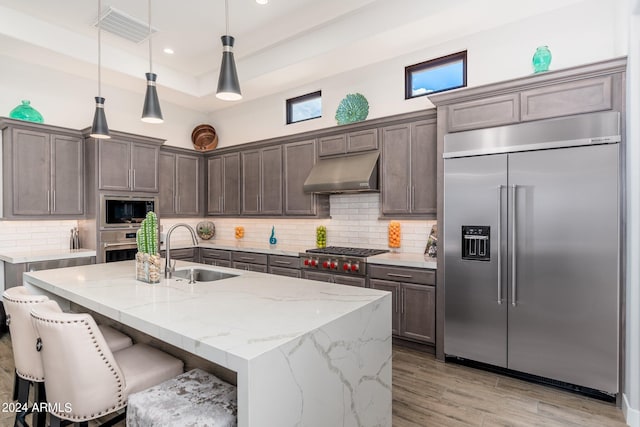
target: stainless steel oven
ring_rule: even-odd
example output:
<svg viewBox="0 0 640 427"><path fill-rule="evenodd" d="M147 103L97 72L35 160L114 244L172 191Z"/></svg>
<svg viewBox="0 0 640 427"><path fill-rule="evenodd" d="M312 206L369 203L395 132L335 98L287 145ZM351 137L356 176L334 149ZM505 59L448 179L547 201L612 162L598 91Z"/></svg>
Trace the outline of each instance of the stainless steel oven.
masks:
<svg viewBox="0 0 640 427"><path fill-rule="evenodd" d="M116 195L100 194L100 228L105 229L118 228L122 229L127 228L138 228L148 212L155 211L158 204L158 198L154 196L126 195Z"/></svg>
<svg viewBox="0 0 640 427"><path fill-rule="evenodd" d="M136 230L109 230L100 232L100 240L101 262L114 262L134 259L137 251L136 236Z"/></svg>

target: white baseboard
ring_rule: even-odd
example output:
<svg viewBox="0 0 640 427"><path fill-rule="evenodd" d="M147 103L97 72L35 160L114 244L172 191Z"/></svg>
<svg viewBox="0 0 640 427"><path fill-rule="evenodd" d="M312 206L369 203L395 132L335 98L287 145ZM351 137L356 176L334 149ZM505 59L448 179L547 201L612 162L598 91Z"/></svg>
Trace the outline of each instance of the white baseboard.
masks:
<svg viewBox="0 0 640 427"><path fill-rule="evenodd" d="M622 408L625 418L627 425L631 427L640 427L640 410L636 409L630 407L626 394L623 394L623 403Z"/></svg>

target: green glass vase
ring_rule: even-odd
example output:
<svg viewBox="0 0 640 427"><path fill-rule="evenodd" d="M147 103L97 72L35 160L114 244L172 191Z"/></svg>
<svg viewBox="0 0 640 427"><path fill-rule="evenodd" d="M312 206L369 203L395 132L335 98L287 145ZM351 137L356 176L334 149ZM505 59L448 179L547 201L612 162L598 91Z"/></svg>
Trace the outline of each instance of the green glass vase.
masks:
<svg viewBox="0 0 640 427"><path fill-rule="evenodd" d="M535 73L545 72L549 70L549 67L552 57L551 51L549 50L548 46L539 46L533 56L532 62L533 68Z"/></svg>
<svg viewBox="0 0 640 427"><path fill-rule="evenodd" d="M44 121L43 116L36 110L31 106L29 100L22 100L20 105L19 105L12 110L9 115L10 118L38 123L43 123Z"/></svg>

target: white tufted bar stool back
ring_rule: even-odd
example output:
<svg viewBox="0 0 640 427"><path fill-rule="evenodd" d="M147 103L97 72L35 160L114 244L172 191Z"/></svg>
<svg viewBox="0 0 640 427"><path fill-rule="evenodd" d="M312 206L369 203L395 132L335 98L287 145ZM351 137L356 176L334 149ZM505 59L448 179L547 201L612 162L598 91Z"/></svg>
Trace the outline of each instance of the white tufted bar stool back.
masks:
<svg viewBox="0 0 640 427"><path fill-rule="evenodd" d="M126 407L128 394L156 385L183 372L183 365L181 361L148 346L139 344L114 352L110 350L105 339L90 314L62 313L56 310L55 303L45 302L33 308L31 312L34 325L41 340L41 353L46 381L45 385L53 425L59 424L59 420L66 420L81 423L113 413ZM112 421L121 419L126 415L122 413Z"/></svg>

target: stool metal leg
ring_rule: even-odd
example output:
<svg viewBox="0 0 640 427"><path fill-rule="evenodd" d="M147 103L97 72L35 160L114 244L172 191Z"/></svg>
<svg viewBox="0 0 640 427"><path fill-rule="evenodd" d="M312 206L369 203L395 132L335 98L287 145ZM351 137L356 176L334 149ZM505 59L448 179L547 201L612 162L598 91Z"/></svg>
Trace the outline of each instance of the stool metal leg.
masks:
<svg viewBox="0 0 640 427"><path fill-rule="evenodd" d="M33 418L33 423L34 427L46 427L46 421L47 411L45 410L46 406L41 403L46 403L45 382L35 382L34 385L34 400L38 406L38 411L34 413Z"/></svg>
<svg viewBox="0 0 640 427"><path fill-rule="evenodd" d="M25 416L29 413L28 409L29 403L28 399L31 382L22 378L18 377L17 388L17 400L20 407L20 411L17 411L14 423L14 426L18 427L26 425Z"/></svg>
<svg viewBox="0 0 640 427"><path fill-rule="evenodd" d="M19 378L17 372L18 371L14 371L14 380L13 395L12 400L17 400L18 398L18 384Z"/></svg>

